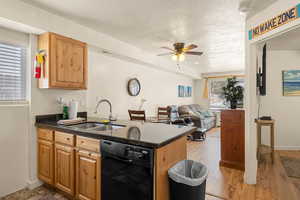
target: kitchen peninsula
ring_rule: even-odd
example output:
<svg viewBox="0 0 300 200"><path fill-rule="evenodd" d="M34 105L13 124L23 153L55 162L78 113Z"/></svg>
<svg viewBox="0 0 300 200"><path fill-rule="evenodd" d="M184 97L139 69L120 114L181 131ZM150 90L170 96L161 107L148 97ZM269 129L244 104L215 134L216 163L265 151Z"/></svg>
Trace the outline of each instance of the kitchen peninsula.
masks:
<svg viewBox="0 0 300 200"><path fill-rule="evenodd" d="M85 123L73 125L58 125L57 122L60 119L61 115L36 116L36 125L38 129L38 174L40 179L44 182L62 191L72 197L79 199L99 199L106 200L108 195L117 196L110 199L114 200L119 195L123 195L124 199L128 196L133 200L136 198L142 198L146 200L169 200L169 190L167 170L172 166L179 161L187 158L186 139L186 135L191 134L196 128L190 127L164 124L127 121L116 121L110 124L103 124L98 118L88 118ZM131 188L124 189L121 187L109 193L106 186L113 186L112 180L118 180L119 177L128 177L129 180L122 180L118 184L123 184L129 187L131 179L136 183L142 182L140 184L136 184ZM133 170L119 175L124 168ZM127 190L135 190L135 192L125 194ZM148 187L150 194L145 192ZM120 167L127 162L127 166ZM124 164L118 164L121 160ZM115 176L114 178L108 177L111 175ZM84 118L87 113L83 113ZM143 187L138 191L139 187Z"/></svg>

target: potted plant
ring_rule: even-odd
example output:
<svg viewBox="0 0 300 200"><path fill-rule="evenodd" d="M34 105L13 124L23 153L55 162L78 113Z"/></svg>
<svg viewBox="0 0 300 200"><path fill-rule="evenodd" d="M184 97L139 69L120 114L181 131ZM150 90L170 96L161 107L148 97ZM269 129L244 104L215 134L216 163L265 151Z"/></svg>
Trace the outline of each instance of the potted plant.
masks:
<svg viewBox="0 0 300 200"><path fill-rule="evenodd" d="M223 92L226 101L229 102L230 102L230 108L232 109L236 109L238 101L242 101L243 99L243 87L236 84L239 82L236 79L236 77L232 77L227 79L227 84L226 86L222 88L224 93Z"/></svg>

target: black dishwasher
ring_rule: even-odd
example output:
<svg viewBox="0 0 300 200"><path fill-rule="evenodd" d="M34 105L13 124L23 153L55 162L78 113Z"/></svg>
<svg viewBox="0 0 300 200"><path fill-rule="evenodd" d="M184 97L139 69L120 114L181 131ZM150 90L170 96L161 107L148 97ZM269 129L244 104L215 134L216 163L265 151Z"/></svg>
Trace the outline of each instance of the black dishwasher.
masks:
<svg viewBox="0 0 300 200"><path fill-rule="evenodd" d="M153 200L153 160L154 154L152 149L131 145L115 142L105 140L101 140L101 154L102 158L101 167L101 200L121 200L119 199L128 200Z"/></svg>

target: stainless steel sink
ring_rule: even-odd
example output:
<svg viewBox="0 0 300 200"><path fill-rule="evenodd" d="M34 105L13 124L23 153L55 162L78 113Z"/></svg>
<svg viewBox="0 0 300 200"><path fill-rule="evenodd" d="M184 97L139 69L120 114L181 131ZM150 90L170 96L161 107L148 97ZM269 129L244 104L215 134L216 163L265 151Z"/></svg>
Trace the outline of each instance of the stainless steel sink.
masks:
<svg viewBox="0 0 300 200"><path fill-rule="evenodd" d="M85 130L98 131L102 131L113 130L118 129L126 127L122 125L111 124L107 124L95 122L84 122L86 123L82 123L74 125L67 126L73 129L80 130Z"/></svg>

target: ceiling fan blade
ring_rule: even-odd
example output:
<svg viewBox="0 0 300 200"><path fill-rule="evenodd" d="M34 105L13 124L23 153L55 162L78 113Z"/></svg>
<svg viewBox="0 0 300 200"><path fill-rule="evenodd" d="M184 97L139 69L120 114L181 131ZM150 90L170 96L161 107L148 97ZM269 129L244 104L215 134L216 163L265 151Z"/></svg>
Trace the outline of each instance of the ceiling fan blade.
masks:
<svg viewBox="0 0 300 200"><path fill-rule="evenodd" d="M190 52L185 52L185 54L192 55L198 55L200 56L204 53L202 52L196 52L188 51Z"/></svg>
<svg viewBox="0 0 300 200"><path fill-rule="evenodd" d="M194 44L192 44L188 46L184 48L183 47L183 51L186 52L193 49L197 48L198 46Z"/></svg>
<svg viewBox="0 0 300 200"><path fill-rule="evenodd" d="M162 47L160 48L166 49L172 51L174 51L174 49L167 47Z"/></svg>
<svg viewBox="0 0 300 200"><path fill-rule="evenodd" d="M172 52L168 52L170 53L165 53L159 54L156 56L162 56L171 55L175 54Z"/></svg>

